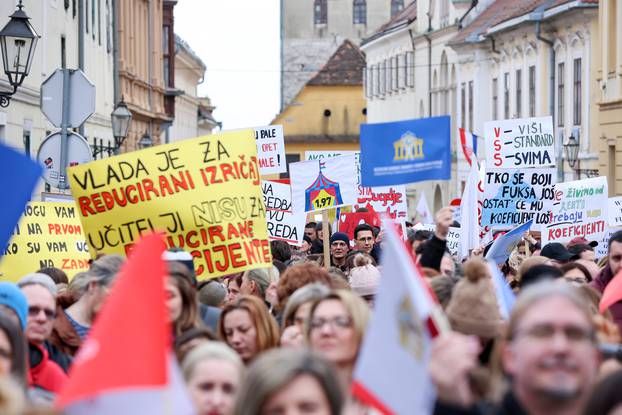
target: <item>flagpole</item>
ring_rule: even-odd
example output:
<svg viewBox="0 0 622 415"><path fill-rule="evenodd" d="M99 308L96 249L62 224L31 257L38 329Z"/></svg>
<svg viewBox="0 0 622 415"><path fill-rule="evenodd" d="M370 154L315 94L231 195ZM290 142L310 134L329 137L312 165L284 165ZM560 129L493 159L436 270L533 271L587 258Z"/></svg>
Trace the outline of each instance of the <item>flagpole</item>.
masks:
<svg viewBox="0 0 622 415"><path fill-rule="evenodd" d="M323 250L324 266L327 271L330 267L331 263L330 258L330 248L329 244L330 238L330 228L328 223L329 219L328 209L324 209L322 212L322 224L323 236L322 240L323 244Z"/></svg>

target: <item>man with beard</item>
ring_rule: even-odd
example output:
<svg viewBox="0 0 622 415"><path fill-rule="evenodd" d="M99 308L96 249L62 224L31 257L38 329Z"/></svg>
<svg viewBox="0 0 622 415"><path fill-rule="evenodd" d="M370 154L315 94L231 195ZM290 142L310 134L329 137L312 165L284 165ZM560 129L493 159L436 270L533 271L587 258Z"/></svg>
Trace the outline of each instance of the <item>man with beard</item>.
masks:
<svg viewBox="0 0 622 415"><path fill-rule="evenodd" d="M345 272L347 270L346 259L347 254L349 250L349 240L348 236L344 233L340 232L335 232L330 238L331 267L335 267Z"/></svg>
<svg viewBox="0 0 622 415"><path fill-rule="evenodd" d="M483 412L482 404L475 401L470 382L472 370L476 368L481 347L477 339L452 332L441 335L433 344L430 365L430 373L438 392L435 414L484 414L577 415L582 413L597 373L599 358L596 342L596 333L589 309L573 287L567 285L544 282L532 285L521 293L512 311L507 331L500 343L502 369L510 380L510 386L501 403L491 411Z"/></svg>

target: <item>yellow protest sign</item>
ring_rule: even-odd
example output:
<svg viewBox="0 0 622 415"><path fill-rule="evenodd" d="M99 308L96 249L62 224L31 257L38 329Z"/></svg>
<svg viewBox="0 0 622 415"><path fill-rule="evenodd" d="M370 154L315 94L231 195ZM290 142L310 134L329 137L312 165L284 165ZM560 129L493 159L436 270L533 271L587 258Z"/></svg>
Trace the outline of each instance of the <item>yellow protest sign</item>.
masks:
<svg viewBox="0 0 622 415"><path fill-rule="evenodd" d="M68 170L71 187L84 228L91 254L108 253L126 254L140 235L154 231L165 232L168 247L178 247L190 252L194 259L197 277L201 279L211 278L248 269L271 266L271 258L254 134L253 130L240 130L176 142L72 167Z"/></svg>
<svg viewBox="0 0 622 415"><path fill-rule="evenodd" d="M31 202L26 206L23 216L14 231L11 239L3 254L0 264L0 272L3 280L16 281L25 275L46 267L55 267L64 271L70 278L79 272L88 270L90 257L76 206L72 203L38 202Z"/></svg>

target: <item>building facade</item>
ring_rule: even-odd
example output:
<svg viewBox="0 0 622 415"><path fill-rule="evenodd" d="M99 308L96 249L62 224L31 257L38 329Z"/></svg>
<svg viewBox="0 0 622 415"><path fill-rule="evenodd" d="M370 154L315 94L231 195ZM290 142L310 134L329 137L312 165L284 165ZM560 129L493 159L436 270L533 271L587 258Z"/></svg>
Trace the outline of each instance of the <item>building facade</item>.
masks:
<svg viewBox="0 0 622 415"><path fill-rule="evenodd" d="M281 0L281 109L287 106L305 84L321 67L337 49L346 38L358 46L361 40L375 32L377 28L399 12L413 0L309 0L303 1Z"/></svg>
<svg viewBox="0 0 622 415"><path fill-rule="evenodd" d="M600 143L599 162L601 174L608 177L609 191L611 196L622 194L622 0L600 0L599 22L600 30L600 46L597 50L598 54L596 77L596 85L598 92L598 107L599 111L598 128L598 135Z"/></svg>

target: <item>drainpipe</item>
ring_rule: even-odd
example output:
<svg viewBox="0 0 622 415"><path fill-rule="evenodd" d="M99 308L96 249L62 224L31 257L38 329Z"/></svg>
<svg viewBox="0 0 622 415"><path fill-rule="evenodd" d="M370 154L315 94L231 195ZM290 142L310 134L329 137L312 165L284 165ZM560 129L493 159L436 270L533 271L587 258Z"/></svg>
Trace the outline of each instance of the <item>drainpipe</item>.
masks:
<svg viewBox="0 0 622 415"><path fill-rule="evenodd" d="M84 71L85 67L84 39L85 27L85 18L84 13L88 13L84 6L84 0L78 0L78 66L80 70ZM84 123L78 127L78 133L84 137L85 133Z"/></svg>
<svg viewBox="0 0 622 415"><path fill-rule="evenodd" d="M478 0L472 0L469 8L464 14L458 21L458 29L462 29L463 27L463 21L466 17L478 4Z"/></svg>
<svg viewBox="0 0 622 415"><path fill-rule="evenodd" d="M117 31L118 29L118 2L121 0L112 0L113 14L112 30L113 38L113 84L114 106L120 101L120 89L119 66L119 35Z"/></svg>

